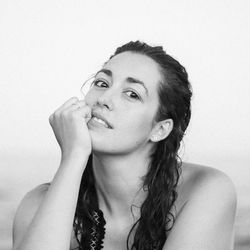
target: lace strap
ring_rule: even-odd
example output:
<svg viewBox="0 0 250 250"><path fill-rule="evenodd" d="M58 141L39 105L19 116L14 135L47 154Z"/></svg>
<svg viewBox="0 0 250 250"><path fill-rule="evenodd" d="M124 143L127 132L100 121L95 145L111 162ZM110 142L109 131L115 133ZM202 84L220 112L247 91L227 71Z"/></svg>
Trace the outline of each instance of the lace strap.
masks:
<svg viewBox="0 0 250 250"><path fill-rule="evenodd" d="M94 221L88 232L84 241L85 241L86 250L99 250L103 248L103 242L105 234L105 226L106 222L104 218L103 213L101 210L96 210L98 211L93 210L92 213L92 217Z"/></svg>

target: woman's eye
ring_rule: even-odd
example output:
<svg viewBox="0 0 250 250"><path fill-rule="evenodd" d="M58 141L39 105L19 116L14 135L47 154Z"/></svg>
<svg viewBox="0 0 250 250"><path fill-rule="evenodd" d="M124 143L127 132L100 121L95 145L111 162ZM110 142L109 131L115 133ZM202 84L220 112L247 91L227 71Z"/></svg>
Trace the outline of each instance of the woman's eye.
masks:
<svg viewBox="0 0 250 250"><path fill-rule="evenodd" d="M135 93L136 92L130 91L125 92L128 93L128 96L133 99L138 99L139 101L140 97Z"/></svg>
<svg viewBox="0 0 250 250"><path fill-rule="evenodd" d="M102 87L108 87L108 85L105 81L101 80L95 80L92 84L93 86Z"/></svg>

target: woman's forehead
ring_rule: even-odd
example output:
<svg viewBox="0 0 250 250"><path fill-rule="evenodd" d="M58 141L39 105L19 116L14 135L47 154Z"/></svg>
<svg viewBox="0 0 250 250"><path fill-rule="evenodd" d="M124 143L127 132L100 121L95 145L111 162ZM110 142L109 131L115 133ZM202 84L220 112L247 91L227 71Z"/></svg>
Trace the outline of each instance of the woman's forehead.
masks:
<svg viewBox="0 0 250 250"><path fill-rule="evenodd" d="M112 77L122 78L133 77L139 79L147 84L150 84L158 82L161 80L161 76L158 64L152 59L149 57L145 55L137 53L131 52L124 52L117 55L112 58L105 64L103 68L108 70L112 72Z"/></svg>

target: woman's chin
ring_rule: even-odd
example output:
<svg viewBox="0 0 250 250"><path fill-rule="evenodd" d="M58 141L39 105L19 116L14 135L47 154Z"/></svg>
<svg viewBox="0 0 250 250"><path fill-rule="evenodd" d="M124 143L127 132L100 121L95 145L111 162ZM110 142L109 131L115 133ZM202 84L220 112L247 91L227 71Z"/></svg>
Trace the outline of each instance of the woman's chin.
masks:
<svg viewBox="0 0 250 250"><path fill-rule="evenodd" d="M100 136L96 137L98 136L93 135L92 137L91 135L92 143L92 152L95 153L95 152L98 153L109 153L109 151L112 151L112 148L110 148L111 144L106 142L108 142L108 140L104 138L100 138Z"/></svg>
<svg viewBox="0 0 250 250"><path fill-rule="evenodd" d="M112 145L112 143L108 140L100 140L100 138L97 140L96 141L93 137L92 142L92 152L95 154L110 155L114 155L123 154L123 150L116 145Z"/></svg>

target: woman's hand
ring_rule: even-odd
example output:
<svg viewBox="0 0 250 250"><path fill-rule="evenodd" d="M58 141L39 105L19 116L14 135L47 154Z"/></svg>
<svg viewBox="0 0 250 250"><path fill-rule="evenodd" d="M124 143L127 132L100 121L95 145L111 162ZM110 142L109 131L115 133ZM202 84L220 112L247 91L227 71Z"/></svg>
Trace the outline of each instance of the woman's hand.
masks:
<svg viewBox="0 0 250 250"><path fill-rule="evenodd" d="M61 150L62 154L62 159L76 155L76 152L80 156L81 154L85 156L90 154L92 149L91 138L88 130L87 123L91 118L91 108L87 105L85 101L81 100L81 101L76 97L72 97L67 101L60 107L49 117L49 121Z"/></svg>
<svg viewBox="0 0 250 250"><path fill-rule="evenodd" d="M60 107L49 117L49 121L62 152L62 156L60 165L53 179L50 184L49 188L35 190L31 193L23 200L16 216L13 231L13 249L18 250L48 249L59 250L68 250L71 242L72 224L74 217L79 193L79 189L81 182L83 172L87 164L89 156L92 148L90 135L86 124L91 116L91 108L84 102L73 96Z"/></svg>

